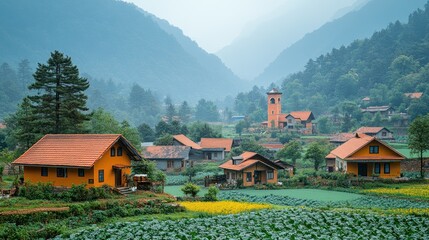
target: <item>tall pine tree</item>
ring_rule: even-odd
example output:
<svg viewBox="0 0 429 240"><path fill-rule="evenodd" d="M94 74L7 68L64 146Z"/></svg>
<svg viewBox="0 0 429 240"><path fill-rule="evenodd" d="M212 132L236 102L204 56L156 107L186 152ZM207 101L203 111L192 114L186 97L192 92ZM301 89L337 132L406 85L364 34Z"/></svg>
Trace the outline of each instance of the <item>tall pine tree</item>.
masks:
<svg viewBox="0 0 429 240"><path fill-rule="evenodd" d="M38 94L27 97L31 100L32 108L37 120L38 132L42 134L53 133L78 133L83 131L83 122L88 119L86 103L87 97L84 92L89 86L87 79L80 77L78 68L72 63L71 58L58 51L54 51L46 64L39 64L34 76L35 82L29 86L29 90L34 90Z"/></svg>

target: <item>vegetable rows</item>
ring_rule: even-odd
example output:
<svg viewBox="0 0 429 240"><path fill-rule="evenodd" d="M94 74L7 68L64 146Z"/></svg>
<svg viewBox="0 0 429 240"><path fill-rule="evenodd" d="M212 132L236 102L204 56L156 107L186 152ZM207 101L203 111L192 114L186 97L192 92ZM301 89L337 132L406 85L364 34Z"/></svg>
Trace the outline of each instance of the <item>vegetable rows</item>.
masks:
<svg viewBox="0 0 429 240"><path fill-rule="evenodd" d="M374 214L367 214L297 208L278 210L266 210L230 215L220 215L211 217L161 221L155 220L139 222L123 222L112 224L102 228L94 227L71 235L69 239L425 239L429 238L429 219L410 215L390 215L386 216Z"/></svg>

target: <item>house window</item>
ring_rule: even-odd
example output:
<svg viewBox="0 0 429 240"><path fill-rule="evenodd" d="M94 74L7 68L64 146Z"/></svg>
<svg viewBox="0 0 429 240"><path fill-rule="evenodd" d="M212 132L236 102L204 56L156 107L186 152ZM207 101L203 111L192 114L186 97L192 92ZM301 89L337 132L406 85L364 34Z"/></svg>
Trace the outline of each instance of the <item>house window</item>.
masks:
<svg viewBox="0 0 429 240"><path fill-rule="evenodd" d="M274 114L274 111L272 111L272 114Z"/></svg>
<svg viewBox="0 0 429 240"><path fill-rule="evenodd" d="M382 132L382 136L384 137L387 136L387 132Z"/></svg>
<svg viewBox="0 0 429 240"><path fill-rule="evenodd" d="M78 177L84 177L85 176L85 172L84 169L78 169Z"/></svg>
<svg viewBox="0 0 429 240"><path fill-rule="evenodd" d="M117 150L117 156L122 156L122 147L118 147Z"/></svg>
<svg viewBox="0 0 429 240"><path fill-rule="evenodd" d="M278 103L280 103L280 98L278 98Z"/></svg>
<svg viewBox="0 0 429 240"><path fill-rule="evenodd" d="M115 149L113 146L110 151L110 155L113 156L115 156Z"/></svg>
<svg viewBox="0 0 429 240"><path fill-rule="evenodd" d="M236 179L236 174L237 173L233 172L231 174L231 179L234 180Z"/></svg>
<svg viewBox="0 0 429 240"><path fill-rule="evenodd" d="M252 173L250 172L246 172L246 180L247 182L251 182L252 180Z"/></svg>
<svg viewBox="0 0 429 240"><path fill-rule="evenodd" d="M57 177L66 178L67 176L67 169L65 168L57 168Z"/></svg>
<svg viewBox="0 0 429 240"><path fill-rule="evenodd" d="M375 163L374 166L374 174L380 174L380 167L381 169L380 163Z"/></svg>
<svg viewBox="0 0 429 240"><path fill-rule="evenodd" d="M216 151L213 155L214 158L217 158L218 157L218 153Z"/></svg>
<svg viewBox="0 0 429 240"><path fill-rule="evenodd" d="M168 160L167 163L167 168L173 168L174 166L174 161L172 160Z"/></svg>
<svg viewBox="0 0 429 240"><path fill-rule="evenodd" d="M384 173L386 174L390 174L390 163L384 163Z"/></svg>
<svg viewBox="0 0 429 240"><path fill-rule="evenodd" d="M88 184L94 184L94 179L88 179Z"/></svg>
<svg viewBox="0 0 429 240"><path fill-rule="evenodd" d="M48 168L46 167L41 167L41 176L48 176Z"/></svg>
<svg viewBox="0 0 429 240"><path fill-rule="evenodd" d="M275 104L275 99L273 98L271 98L270 101L271 104Z"/></svg>
<svg viewBox="0 0 429 240"><path fill-rule="evenodd" d="M288 123L292 123L292 119L288 119Z"/></svg>
<svg viewBox="0 0 429 240"><path fill-rule="evenodd" d="M379 146L370 146L369 153L372 154L378 154L379 152Z"/></svg>
<svg viewBox="0 0 429 240"><path fill-rule="evenodd" d="M100 182L104 182L104 170L99 170L98 173L98 181Z"/></svg>
<svg viewBox="0 0 429 240"><path fill-rule="evenodd" d="M274 179L274 173L271 169L271 171L267 171L267 179Z"/></svg>

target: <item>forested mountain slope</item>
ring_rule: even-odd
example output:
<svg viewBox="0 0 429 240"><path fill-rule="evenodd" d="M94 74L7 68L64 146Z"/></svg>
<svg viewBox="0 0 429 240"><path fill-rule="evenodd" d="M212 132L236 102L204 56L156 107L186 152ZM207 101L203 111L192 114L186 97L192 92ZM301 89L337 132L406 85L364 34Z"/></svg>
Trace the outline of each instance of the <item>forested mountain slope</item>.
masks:
<svg viewBox="0 0 429 240"><path fill-rule="evenodd" d="M371 0L364 6L358 10L347 14L340 18L326 24L313 32L308 34L298 41L281 52L274 62L269 65L260 76L256 78L257 84L264 83L268 84L272 82L276 82L292 73L302 70L309 59L317 57L343 45L347 45L356 39L362 39L370 36L375 32L385 27L391 22L399 21L405 22L410 14L418 8L424 6L426 0L415 0L411 1L407 0Z"/></svg>
<svg viewBox="0 0 429 240"><path fill-rule="evenodd" d="M235 93L240 86L240 80L214 56L207 53L194 44L184 48L176 37L180 32L173 35L167 32L154 21L152 16L148 16L135 6L121 1L107 0L76 0L72 1L62 0L5 0L0 2L0 61L15 65L23 59L28 59L34 69L37 62L45 62L52 51L58 50L71 57L81 71L97 78L112 79L113 81L130 84L135 83L164 95L173 95L178 99L183 99L195 101L202 97L209 98L216 98ZM198 52L198 58L193 52Z"/></svg>
<svg viewBox="0 0 429 240"><path fill-rule="evenodd" d="M404 24L397 22L391 24L385 29L375 33L371 38L355 41L347 47L342 47L308 62L304 70L290 76L283 81L282 86L285 100L283 102L287 110L310 109L319 114L329 111L345 102L351 100L359 103L360 99L367 96L371 98L370 105L389 105L399 112L408 112L412 117L429 111L429 3L426 3L424 10L419 9L410 15L408 23ZM403 94L411 92L424 92L423 97L417 101L412 101Z"/></svg>

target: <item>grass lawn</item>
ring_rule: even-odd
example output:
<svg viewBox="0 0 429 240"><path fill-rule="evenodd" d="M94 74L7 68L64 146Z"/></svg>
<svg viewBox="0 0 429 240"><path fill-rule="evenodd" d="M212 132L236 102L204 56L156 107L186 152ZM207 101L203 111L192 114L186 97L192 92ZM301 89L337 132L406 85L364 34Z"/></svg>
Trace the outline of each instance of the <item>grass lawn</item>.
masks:
<svg viewBox="0 0 429 240"><path fill-rule="evenodd" d="M325 201L342 201L353 200L363 196L359 194L333 191L314 189L286 189L266 190L244 189L240 189L238 190L221 190L226 191L237 192L257 196L263 196L271 194L281 196L286 196L295 198L312 200ZM175 196L184 196L183 192L179 189L183 186L165 186L165 192ZM207 192L207 188L202 187L198 195L199 196L203 196Z"/></svg>
<svg viewBox="0 0 429 240"><path fill-rule="evenodd" d="M409 158L419 158L418 154L411 154L411 149L409 149L407 144L399 143L389 143L390 146L394 148L406 157ZM423 153L423 157L428 158L429 156L429 152L427 151Z"/></svg>

